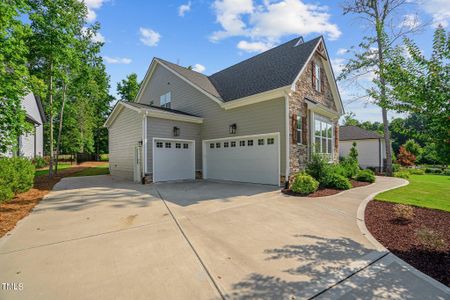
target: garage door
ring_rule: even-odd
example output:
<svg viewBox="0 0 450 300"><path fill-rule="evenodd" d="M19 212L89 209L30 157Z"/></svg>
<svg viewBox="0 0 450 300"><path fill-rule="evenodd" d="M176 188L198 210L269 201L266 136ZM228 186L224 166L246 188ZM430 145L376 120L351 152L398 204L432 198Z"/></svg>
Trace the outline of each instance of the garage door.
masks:
<svg viewBox="0 0 450 300"><path fill-rule="evenodd" d="M273 135L265 135L246 137L238 137L231 139L208 140L204 142L205 157L204 162L205 166L205 178L267 184L279 185L279 134Z"/></svg>
<svg viewBox="0 0 450 300"><path fill-rule="evenodd" d="M153 182L188 179L195 179L195 145L193 141L181 140L176 140L154 139L153 144Z"/></svg>

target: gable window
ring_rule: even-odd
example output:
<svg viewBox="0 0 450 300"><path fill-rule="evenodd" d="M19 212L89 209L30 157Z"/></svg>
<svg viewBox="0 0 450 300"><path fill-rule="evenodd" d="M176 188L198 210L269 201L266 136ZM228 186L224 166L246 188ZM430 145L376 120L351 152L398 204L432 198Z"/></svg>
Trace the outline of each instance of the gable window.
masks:
<svg viewBox="0 0 450 300"><path fill-rule="evenodd" d="M299 115L297 115L297 123L296 134L296 138L297 144L302 144L302 118L301 114Z"/></svg>
<svg viewBox="0 0 450 300"><path fill-rule="evenodd" d="M161 96L160 97L160 107L169 108L171 108L171 93L169 92Z"/></svg>
<svg viewBox="0 0 450 300"><path fill-rule="evenodd" d="M315 82L315 87L316 91L321 92L321 70L319 65L318 64L314 64Z"/></svg>
<svg viewBox="0 0 450 300"><path fill-rule="evenodd" d="M331 160L332 159L333 139L333 125L331 121L323 117L316 115L314 119L314 142L315 152L321 154Z"/></svg>

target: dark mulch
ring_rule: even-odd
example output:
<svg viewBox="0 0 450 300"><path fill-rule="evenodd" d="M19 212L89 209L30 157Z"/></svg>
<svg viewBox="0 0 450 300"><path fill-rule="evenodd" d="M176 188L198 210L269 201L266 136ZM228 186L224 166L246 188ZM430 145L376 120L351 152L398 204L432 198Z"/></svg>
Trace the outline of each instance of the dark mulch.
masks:
<svg viewBox="0 0 450 300"><path fill-rule="evenodd" d="M413 207L415 216L411 222L407 223L398 221L394 213L393 208L395 204L375 200L368 203L365 213L365 220L367 228L377 240L393 253L405 261L424 273L450 287L450 213L437 210ZM425 248L416 237L416 231L424 227L426 227L440 233L446 243L446 247L439 250L430 250Z"/></svg>
<svg viewBox="0 0 450 300"><path fill-rule="evenodd" d="M290 189L282 189L282 193L286 194L287 195L301 197L320 197L329 196L342 192L342 190L335 189L331 188L320 188L316 191L306 196L303 196L299 194L294 192ZM353 180L350 180L351 185L352 183L352 188L364 186L371 184L367 182L362 182Z"/></svg>

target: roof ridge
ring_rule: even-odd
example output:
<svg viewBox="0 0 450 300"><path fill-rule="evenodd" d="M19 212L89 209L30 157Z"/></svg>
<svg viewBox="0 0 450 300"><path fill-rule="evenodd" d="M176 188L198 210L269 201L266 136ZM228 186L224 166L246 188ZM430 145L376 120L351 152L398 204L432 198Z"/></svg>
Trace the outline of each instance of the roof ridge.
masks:
<svg viewBox="0 0 450 300"><path fill-rule="evenodd" d="M196 74L201 75L205 77L209 77L208 76L200 72L198 72L192 69L190 69L187 67L182 66L180 65L166 60L158 57L156 57L154 58L163 62L163 63L165 62L176 66L182 68L187 69L185 70L190 71Z"/></svg>

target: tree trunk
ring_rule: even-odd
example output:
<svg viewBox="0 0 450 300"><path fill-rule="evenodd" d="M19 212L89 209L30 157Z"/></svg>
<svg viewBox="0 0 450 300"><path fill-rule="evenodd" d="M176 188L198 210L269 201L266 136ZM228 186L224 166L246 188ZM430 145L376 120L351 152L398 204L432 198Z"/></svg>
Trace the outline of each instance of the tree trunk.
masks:
<svg viewBox="0 0 450 300"><path fill-rule="evenodd" d="M50 110L49 115L50 135L50 143L49 148L50 152L49 171L49 178L53 177L53 160L54 156L53 149L53 73L53 64L51 61L50 65L50 69L49 88L49 96Z"/></svg>
<svg viewBox="0 0 450 300"><path fill-rule="evenodd" d="M56 175L58 172L59 155L60 149L61 139L63 120L63 116L65 104L66 96L66 84L64 84L63 89L63 94L62 105L60 114L60 118L58 135L56 152L56 156L55 173Z"/></svg>
<svg viewBox="0 0 450 300"><path fill-rule="evenodd" d="M392 150L390 138L389 125L387 115L387 109L383 107L382 108L383 127L385 146L386 150L386 165L385 167L387 176L391 176L393 175L392 164L392 153L391 148Z"/></svg>

